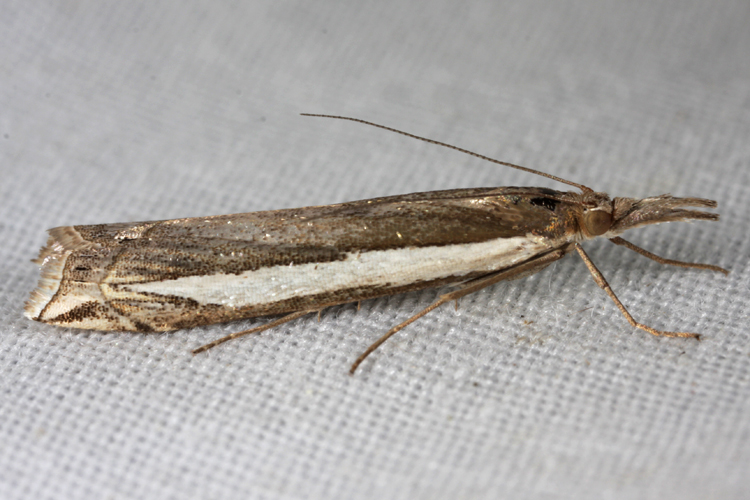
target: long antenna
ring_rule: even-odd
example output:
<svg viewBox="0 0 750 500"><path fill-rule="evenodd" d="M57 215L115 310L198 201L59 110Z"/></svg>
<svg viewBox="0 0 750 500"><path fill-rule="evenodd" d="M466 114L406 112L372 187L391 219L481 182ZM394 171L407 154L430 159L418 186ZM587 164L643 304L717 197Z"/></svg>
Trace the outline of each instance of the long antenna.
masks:
<svg viewBox="0 0 750 500"><path fill-rule="evenodd" d="M595 192L591 188L553 175L529 168L510 163L497 160L471 151L438 141L419 136L393 128L381 125L360 119L342 116L319 114L301 113L302 116L330 118L352 121L368 125L393 132L429 143L441 146L461 152L490 162L546 177L562 183L570 185L579 188L583 192Z"/></svg>

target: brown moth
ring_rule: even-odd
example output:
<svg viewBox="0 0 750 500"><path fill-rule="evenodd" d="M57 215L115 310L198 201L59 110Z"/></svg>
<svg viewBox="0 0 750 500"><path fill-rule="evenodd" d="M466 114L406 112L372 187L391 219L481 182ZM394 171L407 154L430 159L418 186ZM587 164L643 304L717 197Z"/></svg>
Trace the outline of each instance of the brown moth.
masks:
<svg viewBox="0 0 750 500"><path fill-rule="evenodd" d="M663 195L643 199L613 198L591 188L531 169L501 162L455 147L357 119L322 115L307 115L345 119L372 125L575 186L581 193L533 187L472 188L409 194L324 206L172 220L59 227L49 230L50 237L35 262L41 266L41 280L25 306L25 315L31 319L56 325L87 329L150 332L171 330L267 315L284 315L259 327L229 335L193 351L198 353L228 340L267 329L328 307L388 295L447 285L456 287L424 310L388 331L353 363L351 372L387 338L437 307L498 282L532 275L574 250L581 256L596 282L607 293L631 325L658 336L699 338L699 334L656 330L634 320L579 243L601 236L663 264L729 273L718 266L688 263L661 258L620 238L624 231L650 224L692 220L718 220L719 214L685 209L689 207L716 208L716 201Z"/></svg>

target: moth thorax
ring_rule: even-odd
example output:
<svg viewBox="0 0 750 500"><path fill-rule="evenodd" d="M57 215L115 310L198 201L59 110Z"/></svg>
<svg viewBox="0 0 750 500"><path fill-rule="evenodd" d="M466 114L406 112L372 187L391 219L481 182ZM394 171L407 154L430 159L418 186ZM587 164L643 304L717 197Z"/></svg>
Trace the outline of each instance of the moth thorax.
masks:
<svg viewBox="0 0 750 500"><path fill-rule="evenodd" d="M582 226L585 233L591 237L599 236L607 232L610 228L612 224L612 214L602 209L585 210L582 217Z"/></svg>

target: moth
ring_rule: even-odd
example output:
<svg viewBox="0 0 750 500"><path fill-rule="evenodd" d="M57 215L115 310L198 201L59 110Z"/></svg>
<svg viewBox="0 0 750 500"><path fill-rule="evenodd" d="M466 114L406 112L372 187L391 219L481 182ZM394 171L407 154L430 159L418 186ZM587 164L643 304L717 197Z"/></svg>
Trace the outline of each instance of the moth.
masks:
<svg viewBox="0 0 750 500"><path fill-rule="evenodd" d="M331 306L433 287L453 286L428 307L387 332L356 359L350 372L392 335L439 306L499 282L533 275L569 253L578 253L599 285L631 325L657 336L700 338L696 333L661 331L635 321L581 246L581 242L601 236L662 264L729 273L722 267L663 259L619 237L626 230L662 222L719 219L719 214L687 209L691 207L716 208L716 201L698 198L677 198L667 194L642 199L611 197L587 187L543 172L499 161L450 145L358 119L326 115L306 115L351 120L457 150L502 165L544 176L577 188L581 192L561 191L536 187L500 187L457 189L408 194L323 206L171 220L57 227L49 230L49 238L35 262L41 266L41 279L24 307L29 319L60 326L100 330L159 332L261 316L282 316L257 327L228 335L192 351L196 354L235 338L271 328Z"/></svg>

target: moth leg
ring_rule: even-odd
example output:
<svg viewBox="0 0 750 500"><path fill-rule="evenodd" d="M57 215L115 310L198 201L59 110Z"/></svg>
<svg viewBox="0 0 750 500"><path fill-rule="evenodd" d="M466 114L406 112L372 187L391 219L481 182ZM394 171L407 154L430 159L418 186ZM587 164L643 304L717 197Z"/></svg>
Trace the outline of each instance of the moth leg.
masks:
<svg viewBox="0 0 750 500"><path fill-rule="evenodd" d="M527 276L542 269L565 255L565 250L558 249L535 259L522 263L517 266L474 279L460 285L458 289L452 292L441 295L434 303L415 315L391 329L370 346L355 360L350 369L350 374L353 374L360 364L383 343L396 333L441 305L465 296L501 281L513 279L521 275Z"/></svg>
<svg viewBox="0 0 750 500"><path fill-rule="evenodd" d="M247 335L261 332L266 330L294 320L310 313L316 312L313 310L305 310L292 313L275 320L254 328L234 333L218 339L202 346L192 351L193 355L206 351L225 342Z"/></svg>
<svg viewBox="0 0 750 500"><path fill-rule="evenodd" d="M611 242L625 247L635 252L659 263L665 265L672 265L677 267L703 269L721 272L728 276L729 271L718 266L706 264L692 263L668 259L658 256L619 237L609 239Z"/></svg>
<svg viewBox="0 0 750 500"><path fill-rule="evenodd" d="M627 310L614 293L604 277L585 252L579 243L575 243L574 245L593 277L598 286L602 288L610 297L626 319L632 326L646 331L656 336L680 337L700 339L700 335L695 333L683 332L674 332L658 330L635 321L631 314Z"/></svg>

